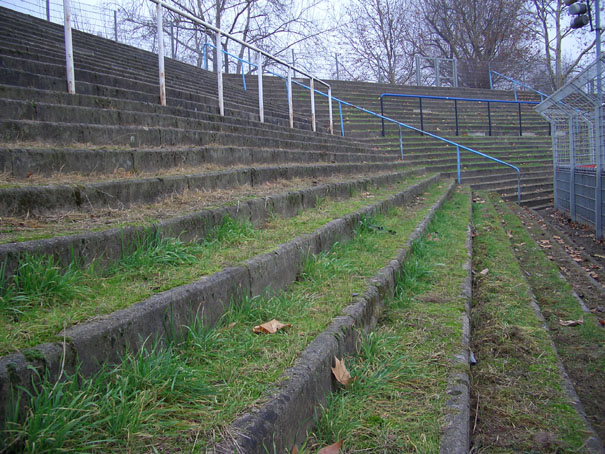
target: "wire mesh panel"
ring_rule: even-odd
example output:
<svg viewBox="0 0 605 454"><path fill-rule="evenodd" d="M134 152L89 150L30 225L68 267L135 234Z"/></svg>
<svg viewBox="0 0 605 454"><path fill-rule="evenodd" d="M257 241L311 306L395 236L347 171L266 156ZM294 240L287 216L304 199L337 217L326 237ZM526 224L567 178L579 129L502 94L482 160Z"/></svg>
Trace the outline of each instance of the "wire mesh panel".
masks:
<svg viewBox="0 0 605 454"><path fill-rule="evenodd" d="M593 225L596 229L597 238L603 236L604 205L602 196L603 170L603 163L605 159L605 145L601 128L603 120L602 106L603 100L598 87L604 88L603 66L605 62L603 55L600 62L595 61L573 79L537 106L536 110L551 123L554 161L555 208L567 211L574 221L578 220Z"/></svg>

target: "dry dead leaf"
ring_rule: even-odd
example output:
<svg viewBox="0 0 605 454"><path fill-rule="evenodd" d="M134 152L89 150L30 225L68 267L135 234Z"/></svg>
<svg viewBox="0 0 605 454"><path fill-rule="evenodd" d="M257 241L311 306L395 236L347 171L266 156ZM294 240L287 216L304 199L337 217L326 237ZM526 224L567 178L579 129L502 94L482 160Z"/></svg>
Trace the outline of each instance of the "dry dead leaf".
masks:
<svg viewBox="0 0 605 454"><path fill-rule="evenodd" d="M346 387L350 385L354 380L350 375L348 371L345 366L344 359L342 361L335 357L335 366L331 368L333 374L337 381Z"/></svg>
<svg viewBox="0 0 605 454"><path fill-rule="evenodd" d="M280 330L291 327L291 324L284 324L274 319L268 322L253 327L253 332L256 333L273 334Z"/></svg>
<svg viewBox="0 0 605 454"><path fill-rule="evenodd" d="M298 449L297 445L294 445L291 451L291 454L297 454L299 453L299 449Z"/></svg>
<svg viewBox="0 0 605 454"><path fill-rule="evenodd" d="M483 269L479 274L483 275L481 276L485 276L489 273L489 269L487 268Z"/></svg>
<svg viewBox="0 0 605 454"><path fill-rule="evenodd" d="M510 230L506 232L509 239L511 239L513 237L512 230Z"/></svg>
<svg viewBox="0 0 605 454"><path fill-rule="evenodd" d="M325 447L319 450L317 454L338 454L343 443L343 440L340 440L340 441L333 444Z"/></svg>
<svg viewBox="0 0 605 454"><path fill-rule="evenodd" d="M605 320L597 317L598 323L603 327L605 327Z"/></svg>
<svg viewBox="0 0 605 454"><path fill-rule="evenodd" d="M576 320L559 320L559 324L562 326L567 326L571 327L580 325L584 323L583 318L582 319Z"/></svg>

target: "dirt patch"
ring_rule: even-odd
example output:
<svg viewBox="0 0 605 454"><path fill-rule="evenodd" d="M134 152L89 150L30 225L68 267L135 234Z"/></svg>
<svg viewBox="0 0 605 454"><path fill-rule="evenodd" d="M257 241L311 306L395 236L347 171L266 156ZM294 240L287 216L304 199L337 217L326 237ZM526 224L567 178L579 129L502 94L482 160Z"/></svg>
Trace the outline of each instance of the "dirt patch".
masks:
<svg viewBox="0 0 605 454"><path fill-rule="evenodd" d="M578 295L592 312L601 317L605 316L605 262L605 247L602 240L596 240L594 233L585 226L575 223L566 221L564 216L552 210L543 210L538 213L530 209L513 207L514 211L521 219L528 232L541 247L549 259L554 262Z"/></svg>
<svg viewBox="0 0 605 454"><path fill-rule="evenodd" d="M542 209L536 212L548 225L550 229L555 229L564 234L576 249L585 253L590 257L590 262L599 266L598 268L590 267L599 277L595 278L605 285L605 242L603 239L597 240L594 231L590 226L572 221L564 212L556 211L552 208Z"/></svg>

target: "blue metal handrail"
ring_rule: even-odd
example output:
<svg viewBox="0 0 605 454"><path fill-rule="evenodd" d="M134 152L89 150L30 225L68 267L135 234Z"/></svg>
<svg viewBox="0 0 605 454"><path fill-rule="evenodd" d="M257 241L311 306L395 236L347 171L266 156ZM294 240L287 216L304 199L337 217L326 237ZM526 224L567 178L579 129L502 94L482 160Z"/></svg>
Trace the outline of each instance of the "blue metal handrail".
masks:
<svg viewBox="0 0 605 454"><path fill-rule="evenodd" d="M489 136L492 136L491 103L512 104L518 104L519 134L521 137L523 133L521 109L521 104L529 104L536 105L540 103L533 101L527 101L497 100L478 98L472 98L450 97L442 96L422 95L404 94L384 93L380 95L381 114L384 115L384 105L383 101L385 97L412 98L418 98L419 102L420 123L421 123L420 129L424 130L423 106L422 101L424 99L431 99L449 101L453 101L455 112L456 136L459 135L458 108L458 101L473 102L483 102L487 103L488 122ZM385 136L385 128L384 121L382 121L382 135Z"/></svg>
<svg viewBox="0 0 605 454"><path fill-rule="evenodd" d="M517 178L518 202L520 205L521 199L521 192L520 177L521 173L519 168L511 164L488 155L445 138L414 127L377 113L350 103L333 96L332 99L338 103L341 128L341 134L344 138L345 133L342 109L343 105L351 107L365 113L381 119L382 122L387 121L397 124L399 128L400 154L403 160L404 154L402 128L406 128L417 132L456 147L457 153L457 180L460 185L461 181L461 168L460 149L470 152L511 168L517 172ZM292 80L293 83L311 91L311 87L299 81ZM257 67L258 65L249 62L231 54L228 55L252 66ZM287 82L287 78L271 71L266 72ZM330 96L313 88L314 93L318 94L327 98ZM243 79L245 85L245 79L242 73ZM452 100L457 98L447 98Z"/></svg>
<svg viewBox="0 0 605 454"><path fill-rule="evenodd" d="M457 151L457 180L460 185L461 181L461 168L460 149L470 152L511 168L517 172L518 203L521 204L521 173L518 167L468 147L432 133L425 131L404 123L355 105L335 97L332 99L339 104L342 137L344 134L344 126L342 114L342 105L348 106L356 109L360 111L381 119L383 121L393 122L399 126L400 152L403 160L403 147L402 132L401 128L405 128L422 134L456 147ZM323 93L319 92L323 96L327 96Z"/></svg>
<svg viewBox="0 0 605 454"><path fill-rule="evenodd" d="M517 88L516 90L517 85L523 87L540 95L542 101L549 96L535 89L524 83L516 80L512 78L497 72L498 71L491 70L489 71L490 89L494 91L493 84L492 74L499 76L513 83L513 88L516 101L517 99Z"/></svg>

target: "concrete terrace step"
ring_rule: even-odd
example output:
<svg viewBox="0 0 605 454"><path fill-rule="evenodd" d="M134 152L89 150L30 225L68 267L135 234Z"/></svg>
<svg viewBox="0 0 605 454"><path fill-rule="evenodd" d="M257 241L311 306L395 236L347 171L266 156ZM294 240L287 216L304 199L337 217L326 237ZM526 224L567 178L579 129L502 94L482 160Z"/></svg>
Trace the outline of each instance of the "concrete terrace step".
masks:
<svg viewBox="0 0 605 454"><path fill-rule="evenodd" d="M73 185L47 185L43 186L27 185L0 188L0 216L22 216L28 214L43 214L73 210L85 210L102 207L121 208L140 203L152 203L163 197L173 194L180 194L186 191L221 189L235 187L243 185L256 186L282 179L309 178L365 172L385 172L404 168L405 164L381 163L366 163L362 164L296 165L289 166L244 168L190 175L178 175L149 178L133 178Z"/></svg>
<svg viewBox="0 0 605 454"><path fill-rule="evenodd" d="M199 145L197 146L216 145L253 146L265 148L291 148L300 150L321 151L359 152L361 148L349 144L317 143L309 141L294 139L280 139L269 136L265 137L256 137L238 133L231 133L216 131L201 131L197 129L191 129L106 125L99 125L87 123L62 123L21 120L1 120L0 125L0 140L4 143L13 143L21 141L30 142L42 141L46 143L67 145L74 144L84 144L118 146L130 145L134 147L149 146L154 146Z"/></svg>
<svg viewBox="0 0 605 454"><path fill-rule="evenodd" d="M31 174L49 176L55 173L112 174L118 170L132 173L165 171L173 168L206 165L218 165L222 166L239 165L291 163L352 163L375 162L391 162L396 158L391 155L365 152L355 153L328 151L305 151L227 146L209 146L202 148L139 149L133 148L124 149L103 147L99 148L87 147L65 148L29 147L20 145L12 148L0 148L0 170L13 178L28 178Z"/></svg>
<svg viewBox="0 0 605 454"><path fill-rule="evenodd" d="M26 119L30 119L37 114L37 107L39 103L52 106L56 105L76 107L82 107L96 109L108 109L114 111L122 111L178 117L231 125L262 128L266 131L281 133L285 131L283 127L268 123L261 123L255 119L245 119L241 117L224 116L198 109L203 106L198 104L189 105L182 102L183 106L160 106L159 104L123 99L81 94L71 95L67 93L6 85L0 85L0 102L8 104L12 101L24 101L28 106L20 105L16 103L7 106L6 110L0 112L0 117L14 118L18 115L19 109L25 110ZM332 137L337 143L360 143L349 138ZM316 133L320 137L324 137L328 134ZM15 110L7 110L12 106Z"/></svg>
<svg viewBox="0 0 605 454"><path fill-rule="evenodd" d="M265 137L293 140L305 140L311 143L319 145L351 146L349 141L343 140L336 136L324 135L309 136L296 129L264 129L260 123L248 126L234 123L212 121L201 119L157 113L153 114L134 111L66 105L50 104L28 101L0 99L0 120L23 120L45 122L55 122L127 127L132 126L147 128L167 128L213 132L237 133L250 136L260 140Z"/></svg>

